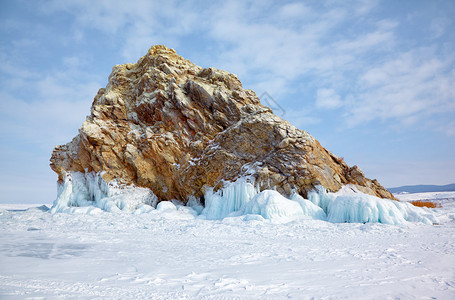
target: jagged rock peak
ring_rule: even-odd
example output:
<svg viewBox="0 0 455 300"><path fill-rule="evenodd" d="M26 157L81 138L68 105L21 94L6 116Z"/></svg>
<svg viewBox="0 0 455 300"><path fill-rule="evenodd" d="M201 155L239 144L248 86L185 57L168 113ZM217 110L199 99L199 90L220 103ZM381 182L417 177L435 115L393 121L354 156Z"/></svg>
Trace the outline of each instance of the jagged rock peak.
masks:
<svg viewBox="0 0 455 300"><path fill-rule="evenodd" d="M356 185L360 191L384 198L394 197L375 180L367 179L358 167L349 168L344 161L325 149L308 133L299 129L277 116L268 108L263 106L254 92L243 88L236 75L213 68L204 69L179 56L174 50L161 45L152 47L136 64L115 65L106 87L99 90L93 102L90 114L79 130L79 134L69 143L55 148L51 158L51 167L62 181L67 172L103 172L103 178L108 182L115 179L119 182L149 188L162 200L176 199L185 202L192 197L202 197L208 187L220 188L225 181L234 181L241 177L250 177L261 190L272 188L287 196L294 190L303 195L319 184L334 192L349 183Z"/></svg>

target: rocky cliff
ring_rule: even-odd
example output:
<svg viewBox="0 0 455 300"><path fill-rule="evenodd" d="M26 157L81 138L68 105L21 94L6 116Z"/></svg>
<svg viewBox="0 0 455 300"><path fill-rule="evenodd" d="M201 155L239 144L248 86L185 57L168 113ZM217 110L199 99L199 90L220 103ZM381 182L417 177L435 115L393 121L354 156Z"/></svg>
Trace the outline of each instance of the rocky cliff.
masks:
<svg viewBox="0 0 455 300"><path fill-rule="evenodd" d="M274 188L284 195L289 195L293 189L304 196L318 184L331 191L338 191L344 184L355 184L360 191L383 198L394 198L391 194L376 181L366 178L358 167L349 167L344 161L321 146L315 138L272 113L270 109L263 106L253 91L244 89L236 75L213 68L204 69L177 55L175 51L162 46L154 46L135 64L118 65L114 67L107 86L99 90L93 102L90 114L79 130L79 134L68 144L55 147L51 160L51 167L62 181L68 171L89 172L103 172L103 178L108 182L115 179L123 183L149 188L162 200L176 199L185 202L192 196L201 198L208 187L220 188L225 181L233 181L243 176L249 176L260 189Z"/></svg>

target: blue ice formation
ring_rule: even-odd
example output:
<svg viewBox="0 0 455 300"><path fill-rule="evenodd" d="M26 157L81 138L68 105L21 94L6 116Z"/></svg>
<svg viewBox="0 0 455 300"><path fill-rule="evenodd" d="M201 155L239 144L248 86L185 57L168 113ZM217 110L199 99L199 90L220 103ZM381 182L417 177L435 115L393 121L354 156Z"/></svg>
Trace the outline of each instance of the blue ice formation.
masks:
<svg viewBox="0 0 455 300"><path fill-rule="evenodd" d="M133 211L142 204L147 204L155 207L159 199L149 189L119 184L116 180L108 183L102 178L102 173L86 172L88 173L74 172L68 172L65 177L64 182L58 184L57 197L51 209L51 213L62 212L72 212L74 207L95 207L109 212L124 211Z"/></svg>
<svg viewBox="0 0 455 300"><path fill-rule="evenodd" d="M234 182L226 183L224 187L215 192L211 189L205 193L205 207L201 215L207 219L221 219L228 217L251 214L260 215L265 219L280 220L280 221L307 218L325 220L326 216L324 212L321 208L297 194L293 194L290 199L286 198L276 191L272 190L265 190L261 192L253 185L252 181L245 178L241 178Z"/></svg>
<svg viewBox="0 0 455 300"><path fill-rule="evenodd" d="M281 220L291 220L295 219L302 218L304 215L303 211L298 202L287 199L275 190L264 190L253 197L243 208L243 214L254 214L261 215L264 219Z"/></svg>
<svg viewBox="0 0 455 300"><path fill-rule="evenodd" d="M428 209L417 207L409 203L380 198L362 193L354 186L344 186L341 190L336 193L327 193L324 188L319 186L317 189L309 193L309 200L323 209L327 216L327 221L335 223L341 223L345 222L354 223L367 223L404 224L408 221L413 222L422 222L428 224L439 223L434 216Z"/></svg>
<svg viewBox="0 0 455 300"><path fill-rule="evenodd" d="M65 182L58 185L58 196L51 209L51 213L62 212L95 214L102 210L111 212L126 211L136 214L149 213L167 214L178 213L183 209L190 210L190 214L201 219L217 220L229 217L244 216L244 220L261 220L266 219L280 222L284 222L301 219L310 219L327 221L335 223L366 223L403 224L407 222L422 222L428 224L439 223L429 209L416 207L409 203L383 199L362 193L353 185L345 186L339 191L335 193L327 192L322 186L318 186L308 194L308 200L293 192L288 199L273 189L260 192L254 185L252 180L247 178L241 178L234 182L224 182L224 186L216 191L209 189L204 193L205 207L195 198L191 196L185 208L180 201L163 201L158 204L158 199L150 189L118 184L117 180L106 183L102 177L101 173L89 173L71 172L66 175Z"/></svg>
<svg viewBox="0 0 455 300"><path fill-rule="evenodd" d="M325 220L327 219L327 216L323 209L312 202L304 198L298 194L294 192L293 192L290 198L292 200L298 202L303 211L303 214L314 219Z"/></svg>
<svg viewBox="0 0 455 300"><path fill-rule="evenodd" d="M201 213L205 218L213 220L214 219L222 219L229 216L241 215L244 207L258 192L251 182L244 178L239 178L235 183L226 183L224 187L215 192L211 189L207 190L204 195L205 203L205 207Z"/></svg>
<svg viewBox="0 0 455 300"><path fill-rule="evenodd" d="M253 184L244 179L240 179L235 182L227 184L216 192L210 190L205 194L206 206L201 214L208 219L221 219L227 217L252 214L261 216L265 219L276 220L291 220L307 218L318 220L325 220L335 223L379 223L399 225L408 222L422 222L428 224L439 223L429 209L416 207L409 203L380 198L362 193L354 186L346 186L336 193L328 193L321 185L308 194L308 200L295 193L291 195L289 200L274 190L265 190L261 192L254 188Z"/></svg>

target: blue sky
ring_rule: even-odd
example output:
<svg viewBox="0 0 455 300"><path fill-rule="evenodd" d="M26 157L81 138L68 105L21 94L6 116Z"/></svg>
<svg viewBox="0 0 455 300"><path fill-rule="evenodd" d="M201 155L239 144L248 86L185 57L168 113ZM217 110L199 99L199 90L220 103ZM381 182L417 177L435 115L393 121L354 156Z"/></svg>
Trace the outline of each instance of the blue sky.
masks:
<svg viewBox="0 0 455 300"><path fill-rule="evenodd" d="M245 87L255 90L258 96L267 91L286 112L284 118L315 136L326 148L345 159L350 165L357 164L369 178L376 178L387 187L411 184L445 184L455 182L455 48L455 1L239 1L92 1L17 1L1 0L0 8L0 202L52 202L56 193L56 176L48 166L53 146L70 142L89 113L91 103L98 89L106 85L112 66L137 61L153 44L163 44L174 49L182 56L203 67L216 67L237 74Z"/></svg>

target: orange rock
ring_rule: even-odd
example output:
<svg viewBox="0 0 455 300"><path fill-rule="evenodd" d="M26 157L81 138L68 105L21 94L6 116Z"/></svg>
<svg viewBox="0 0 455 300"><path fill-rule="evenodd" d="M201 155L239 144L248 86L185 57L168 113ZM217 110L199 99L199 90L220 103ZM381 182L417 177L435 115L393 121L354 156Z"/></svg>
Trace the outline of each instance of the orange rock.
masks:
<svg viewBox="0 0 455 300"><path fill-rule="evenodd" d="M67 171L92 172L104 172L103 178L107 181L117 179L123 183L149 188L162 200L176 199L186 202L191 196L202 197L206 187L221 187L223 181L233 181L242 176L252 176L260 189L274 188L284 195L289 195L293 189L304 196L318 184L331 191L336 191L348 183L354 184L363 192L384 198L394 197L376 181L366 178L357 166L350 168L344 161L323 148L311 135L273 114L269 108L263 106L253 91L244 89L236 75L213 68L203 69L177 55L174 50L161 46L154 46L135 64L116 65L113 69L106 87L99 90L93 102L90 115L79 130L79 134L68 144L55 147L51 159L51 168L58 174L60 182Z"/></svg>

